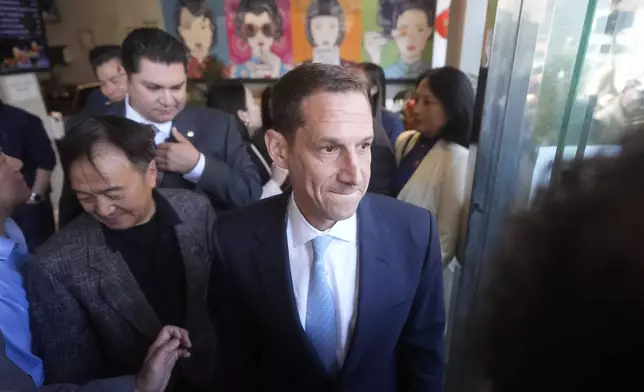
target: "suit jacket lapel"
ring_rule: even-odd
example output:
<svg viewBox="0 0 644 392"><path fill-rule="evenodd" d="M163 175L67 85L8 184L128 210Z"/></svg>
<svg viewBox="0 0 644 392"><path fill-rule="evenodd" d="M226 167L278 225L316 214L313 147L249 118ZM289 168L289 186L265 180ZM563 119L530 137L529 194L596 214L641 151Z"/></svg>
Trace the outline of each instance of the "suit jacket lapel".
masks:
<svg viewBox="0 0 644 392"><path fill-rule="evenodd" d="M112 251L106 244L99 224L95 223L94 229L89 230L89 244L90 254L88 255L90 267L100 272L100 290L105 301L107 302L136 328L151 339L155 338L162 326L150 304L145 297L122 257L120 253Z"/></svg>
<svg viewBox="0 0 644 392"><path fill-rule="evenodd" d="M215 344L212 339L211 326L206 305L206 296L207 290L205 286L208 281L207 277L210 272L210 257L207 251L207 245L203 240L205 236L197 231L204 229L190 224L190 222L185 222L175 225L175 231L184 265L186 284L186 327L191 333L190 337L193 347L191 360L180 362L180 366L184 369L185 375L197 385L202 385L213 376L208 373L204 373L203 369L215 369L216 365L214 356L209 348Z"/></svg>
<svg viewBox="0 0 644 392"><path fill-rule="evenodd" d="M286 230L286 214L290 193L286 193L274 198L272 208L267 208L268 214L260 219L262 223L256 232L256 239L258 243L254 250L254 259L263 289L267 308L285 312L274 317L273 322L277 324L276 330L285 331L285 335L293 337L292 345L294 350L302 353L301 359L310 361L310 366L320 372L321 375L325 375L326 371L317 357L316 352L302 326L297 309L293 287L288 250Z"/></svg>
<svg viewBox="0 0 644 392"><path fill-rule="evenodd" d="M396 256L388 245L387 234L376 214L377 210L369 208L369 196L365 196L357 211L358 225L358 256L359 262L358 305L355 328L350 343L346 359L340 375L352 373L370 346L374 333L378 331L379 322L386 312L402 295L398 292L405 290L392 283L392 270L395 265Z"/></svg>

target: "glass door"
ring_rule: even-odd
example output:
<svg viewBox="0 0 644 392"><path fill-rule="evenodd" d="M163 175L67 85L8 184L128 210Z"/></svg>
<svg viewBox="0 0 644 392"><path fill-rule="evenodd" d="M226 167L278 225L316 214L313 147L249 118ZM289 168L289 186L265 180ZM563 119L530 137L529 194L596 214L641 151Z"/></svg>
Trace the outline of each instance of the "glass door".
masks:
<svg viewBox="0 0 644 392"><path fill-rule="evenodd" d="M494 254L504 222L514 212L526 208L539 197L540 189L554 182L569 162L596 154L612 154L618 151L617 143L624 133L644 124L644 25L644 2L640 0L499 0L492 34L486 88L477 90L483 105L462 272L452 305L453 311L447 335L449 359L446 386L447 392L462 392L481 391L483 383L477 373L472 343L476 325L473 318L482 292L493 273L485 262Z"/></svg>

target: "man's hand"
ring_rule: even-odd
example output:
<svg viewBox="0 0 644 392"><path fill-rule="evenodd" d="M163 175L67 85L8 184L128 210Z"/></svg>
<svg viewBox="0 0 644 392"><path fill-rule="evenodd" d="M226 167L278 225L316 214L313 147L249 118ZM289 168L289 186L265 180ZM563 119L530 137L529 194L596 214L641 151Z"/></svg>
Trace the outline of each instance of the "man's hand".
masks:
<svg viewBox="0 0 644 392"><path fill-rule="evenodd" d="M187 331L178 327L170 326L165 326L161 331L155 341L150 347L145 358L143 366L136 378L135 385L135 392L163 392L166 388L171 376L172 371L176 363L179 358L189 358L190 354L188 350L191 346L189 335Z"/></svg>
<svg viewBox="0 0 644 392"><path fill-rule="evenodd" d="M177 129L173 127L172 133L177 142L173 142L160 144L157 148L155 161L158 169L162 171L186 174L190 172L197 164L200 157L200 153L185 136L182 135Z"/></svg>

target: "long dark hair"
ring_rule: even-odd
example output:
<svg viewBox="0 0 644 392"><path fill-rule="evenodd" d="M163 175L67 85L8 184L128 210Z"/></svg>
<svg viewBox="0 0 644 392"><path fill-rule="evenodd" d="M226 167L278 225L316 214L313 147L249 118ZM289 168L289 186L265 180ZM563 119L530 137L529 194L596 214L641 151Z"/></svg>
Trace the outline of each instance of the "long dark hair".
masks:
<svg viewBox="0 0 644 392"><path fill-rule="evenodd" d="M446 123L440 131L438 137L446 141L456 143L467 148L470 143L470 136L472 124L475 96L473 86L466 74L454 67L447 66L445 67L428 70L422 73L417 79L416 86L418 86L423 80L427 79L429 88L434 96L441 102L445 111Z"/></svg>
<svg viewBox="0 0 644 392"><path fill-rule="evenodd" d="M384 108L386 100L386 83L384 70L380 66L373 63L367 63L361 63L359 66L364 72L369 82L370 88L375 86L377 89L377 93L373 95L370 95L370 101L372 109L372 114L375 119L380 122L382 109Z"/></svg>
<svg viewBox="0 0 644 392"><path fill-rule="evenodd" d="M212 85L208 93L206 105L211 108L218 109L233 115L238 123L241 132L242 140L246 142L250 141L249 131L241 121L238 116L238 111L247 111L246 98L246 92L243 83L235 79L226 79L217 82Z"/></svg>

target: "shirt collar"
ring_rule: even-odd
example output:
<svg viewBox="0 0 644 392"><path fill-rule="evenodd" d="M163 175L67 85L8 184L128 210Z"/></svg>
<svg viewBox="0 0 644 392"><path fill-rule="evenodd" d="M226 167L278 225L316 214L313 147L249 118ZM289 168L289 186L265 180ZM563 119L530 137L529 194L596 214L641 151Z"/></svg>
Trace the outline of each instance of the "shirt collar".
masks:
<svg viewBox="0 0 644 392"><path fill-rule="evenodd" d="M355 243L357 236L357 220L355 212L351 217L344 220L336 222L331 228L325 231L316 230L304 217L298 207L293 196L291 196L288 207L287 216L288 224L290 224L293 243L294 247L303 246L318 236L327 235L340 240L351 243Z"/></svg>
<svg viewBox="0 0 644 392"><path fill-rule="evenodd" d="M26 255L28 251L25 238L22 232L16 223L11 219L6 219L3 223L4 236L0 236L0 262L6 262L12 259L12 255L15 251L22 255ZM17 265L14 267L18 268L21 267Z"/></svg>
<svg viewBox="0 0 644 392"><path fill-rule="evenodd" d="M169 126L171 127L172 121L164 123L158 123L150 121L145 118L141 115L130 105L129 94L125 99L125 117L136 122L143 124L155 125L159 129L163 129Z"/></svg>

